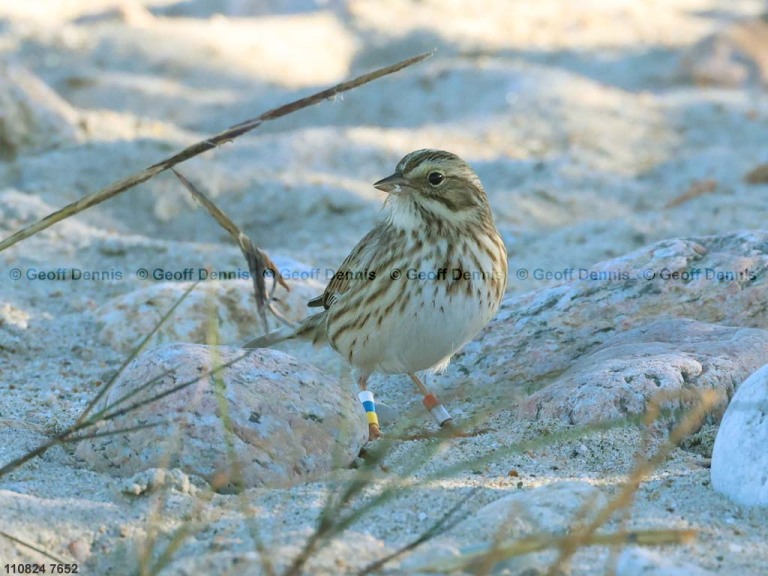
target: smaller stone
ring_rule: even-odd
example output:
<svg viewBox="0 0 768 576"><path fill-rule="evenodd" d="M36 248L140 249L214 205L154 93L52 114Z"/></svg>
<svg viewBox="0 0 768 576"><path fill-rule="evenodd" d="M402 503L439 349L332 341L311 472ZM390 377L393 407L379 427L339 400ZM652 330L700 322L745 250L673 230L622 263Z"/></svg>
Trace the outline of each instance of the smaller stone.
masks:
<svg viewBox="0 0 768 576"><path fill-rule="evenodd" d="M514 493L494 501L482 508L462 526L470 529L469 533L476 535L484 534L492 538L502 528L507 538L519 538L537 533L564 534L586 501L590 503L590 509L597 510L606 503L605 497L599 489L585 482L573 482L567 481Z"/></svg>
<svg viewBox="0 0 768 576"><path fill-rule="evenodd" d="M744 179L747 183L756 185L759 184L764 184L768 183L768 163L764 163L757 166L751 170L745 175Z"/></svg>
<svg viewBox="0 0 768 576"><path fill-rule="evenodd" d="M86 540L79 538L69 543L68 548L69 552L72 554L73 558L79 562L85 562L90 557L91 553L90 545Z"/></svg>
<svg viewBox="0 0 768 576"><path fill-rule="evenodd" d="M688 50L681 60L681 73L683 77L698 84L731 87L758 86L768 86L768 22L761 17L733 23L705 38Z"/></svg>
<svg viewBox="0 0 768 576"><path fill-rule="evenodd" d="M740 385L732 399L723 417L716 437L712 454L711 477L713 488L741 505L768 507L768 433L768 365L765 365L750 376Z"/></svg>
<svg viewBox="0 0 768 576"><path fill-rule="evenodd" d="M503 543L541 534L564 535L573 527L575 521L588 522L595 511L605 506L607 500L600 490L585 482L559 482L554 484L512 493L488 504L451 530L453 536L439 537L432 541L427 549L417 551L403 562L402 566L407 572L450 573L461 570L467 571L469 557L488 552L498 539ZM498 574L533 574L544 573L555 557L555 552L549 551L525 554L501 561L487 573ZM584 510L588 511L585 518Z"/></svg>
<svg viewBox="0 0 768 576"><path fill-rule="evenodd" d="M123 482L121 490L124 493L129 495L138 496L156 491L162 488L170 488L182 493L195 493L196 487L190 483L189 477L182 470L176 469L168 470L160 468L152 468L140 472Z"/></svg>
<svg viewBox="0 0 768 576"><path fill-rule="evenodd" d="M589 455L589 450L588 448L584 443L580 444L574 448L574 453L575 455L583 457Z"/></svg>

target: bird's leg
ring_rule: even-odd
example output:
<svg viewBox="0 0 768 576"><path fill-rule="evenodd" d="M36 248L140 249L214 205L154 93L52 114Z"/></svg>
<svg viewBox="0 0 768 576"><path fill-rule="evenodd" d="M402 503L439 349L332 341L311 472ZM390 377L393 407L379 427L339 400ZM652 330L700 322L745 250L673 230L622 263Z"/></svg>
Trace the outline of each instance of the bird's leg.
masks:
<svg viewBox="0 0 768 576"><path fill-rule="evenodd" d="M358 396L365 410L368 423L369 435L369 441L375 440L381 436L378 419L376 411L373 393L367 390L367 375L360 375L357 380L360 391Z"/></svg>
<svg viewBox="0 0 768 576"><path fill-rule="evenodd" d="M450 415L434 394L430 392L428 388L422 383L415 373L409 373L408 375L424 397L422 401L423 404L433 417L439 426L443 427L450 424L452 419Z"/></svg>

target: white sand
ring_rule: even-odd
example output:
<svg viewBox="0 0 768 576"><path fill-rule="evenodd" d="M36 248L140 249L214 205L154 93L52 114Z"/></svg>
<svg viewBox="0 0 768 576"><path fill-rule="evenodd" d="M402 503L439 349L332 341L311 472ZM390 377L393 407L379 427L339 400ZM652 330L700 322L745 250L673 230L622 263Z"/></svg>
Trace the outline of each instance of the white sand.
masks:
<svg viewBox="0 0 768 576"><path fill-rule="evenodd" d="M704 88L685 82L680 73L681 57L692 44L741 17L753 17L766 7L761 1L673 0L662 2L571 1L392 1L192 2L74 1L0 4L0 51L38 75L76 111L80 141L49 151L27 152L0 163L1 236L201 138L297 96L420 51L438 49L429 62L280 121L181 166L184 173L217 200L257 244L271 253L323 268L336 266L375 220L382 196L369 185L387 174L403 154L417 148L440 146L471 161L485 184L510 253L511 270L529 270L529 279L510 278L510 295L547 285L533 273L587 266L665 238L765 227L765 186L746 186L743 175L768 158L765 137L768 115L765 92L748 87ZM107 300L152 283L135 278L138 267L175 271L188 267L237 268L243 262L225 235L170 175L164 175L0 254L0 465L25 453L71 423L125 357L102 339L95 313ZM0 530L95 574L133 574L156 532L162 549L181 525L191 530L165 574L238 573L233 556L247 562L254 545L249 538L242 499L176 483L147 497L124 494L125 481L88 471L66 446L55 448L0 480ZM574 479L588 481L611 497L633 465L642 435L631 428L551 444L509 455L410 491L363 518L321 552L311 573L350 572L412 540L471 487L481 488L469 511L514 491ZM692 528L700 532L695 542L662 552L721 574L759 575L768 572L768 512L735 506L711 490L707 457L681 448L642 486L624 520L630 528ZM310 533L326 495L337 483L332 479L286 490L250 489L244 496L277 564L283 567ZM507 408L490 419L486 435L452 441L413 475L416 480L440 468L548 434L563 427L514 421L514 398L465 397L459 388L442 393L456 415L466 417L497 405ZM378 473L382 483L395 479L426 454L432 443L402 442ZM403 378L374 382L377 397L401 412L412 406L424 425L417 398ZM32 281L27 274L74 267L123 275L114 281ZM605 548L579 552L573 574L603 574L611 563ZM49 561L40 554L0 536L0 564ZM668 209L663 207L701 180L716 180L714 191ZM470 544L474 535L460 524L443 538L446 547ZM341 373L329 353L318 352L318 362ZM22 280L9 280L13 267L22 270Z"/></svg>

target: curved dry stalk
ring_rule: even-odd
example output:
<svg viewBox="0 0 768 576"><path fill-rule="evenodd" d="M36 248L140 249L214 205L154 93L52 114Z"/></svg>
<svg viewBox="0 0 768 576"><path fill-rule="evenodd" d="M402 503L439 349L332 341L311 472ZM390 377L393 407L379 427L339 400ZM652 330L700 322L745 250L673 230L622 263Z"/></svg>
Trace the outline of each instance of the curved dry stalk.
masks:
<svg viewBox="0 0 768 576"><path fill-rule="evenodd" d="M21 241L65 219L84 211L148 180L163 171L167 170L180 163L235 139L259 127L262 123L282 117L318 103L420 62L431 56L433 52L427 52L362 75L311 95L272 109L256 117L233 126L207 139L198 142L173 155L123 179L75 201L11 235L0 242L0 252Z"/></svg>
<svg viewBox="0 0 768 576"><path fill-rule="evenodd" d="M240 249L247 263L253 286L257 309L263 325L264 334L269 333L269 326L266 314L267 309L279 320L290 324L271 304L278 283L288 291L290 288L271 259L266 253L255 246L247 235L206 195L188 179L174 168L170 169L195 199L203 205L220 226L228 232ZM268 275L272 277L272 286L268 295L267 293L265 279Z"/></svg>

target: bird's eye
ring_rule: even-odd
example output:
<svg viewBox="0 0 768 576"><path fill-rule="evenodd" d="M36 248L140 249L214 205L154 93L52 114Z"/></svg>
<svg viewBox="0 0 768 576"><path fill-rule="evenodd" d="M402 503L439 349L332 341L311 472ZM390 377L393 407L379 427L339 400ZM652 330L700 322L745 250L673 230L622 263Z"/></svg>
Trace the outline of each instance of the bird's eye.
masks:
<svg viewBox="0 0 768 576"><path fill-rule="evenodd" d="M431 186L436 187L440 185L445 180L445 176L439 172L435 171L428 174L427 178L428 182Z"/></svg>

